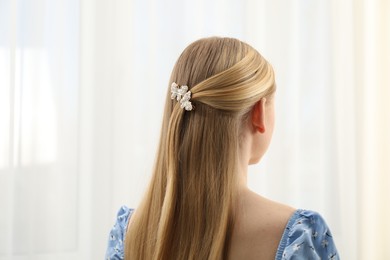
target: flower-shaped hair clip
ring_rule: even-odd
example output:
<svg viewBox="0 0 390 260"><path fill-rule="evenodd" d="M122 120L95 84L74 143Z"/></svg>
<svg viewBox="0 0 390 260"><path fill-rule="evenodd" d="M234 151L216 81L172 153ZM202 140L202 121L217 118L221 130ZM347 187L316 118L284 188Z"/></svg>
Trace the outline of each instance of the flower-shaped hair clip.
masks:
<svg viewBox="0 0 390 260"><path fill-rule="evenodd" d="M188 111L194 110L192 104L190 100L191 96L191 91L188 91L188 86L180 86L174 82L173 82L171 86L171 99L175 99L181 103L181 108L183 108Z"/></svg>

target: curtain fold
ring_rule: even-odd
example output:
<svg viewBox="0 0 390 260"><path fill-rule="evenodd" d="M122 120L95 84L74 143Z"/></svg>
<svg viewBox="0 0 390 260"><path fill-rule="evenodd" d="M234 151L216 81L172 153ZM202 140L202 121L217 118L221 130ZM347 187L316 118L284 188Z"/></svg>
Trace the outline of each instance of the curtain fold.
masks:
<svg viewBox="0 0 390 260"><path fill-rule="evenodd" d="M386 202L390 199L390 192L389 188L390 180L390 134L390 106L388 101L390 96L390 76L388 72L390 67L390 53L389 49L390 43L390 19L388 13L390 6L389 1L359 1L355 8L356 36L356 75L356 115L357 119L356 130L357 134L356 143L357 147L358 205L358 218L360 230L359 239L360 254L362 258L384 259L390 257L390 254L386 248L390 243L390 239L386 234L390 229L390 225L387 220L390 216L390 209Z"/></svg>
<svg viewBox="0 0 390 260"><path fill-rule="evenodd" d="M12 1L0 1L0 104L0 206L1 210L0 225L0 259L12 259L19 256L23 259L65 258L78 249L78 159L79 87L78 50L79 36L78 1L40 1L16 0Z"/></svg>

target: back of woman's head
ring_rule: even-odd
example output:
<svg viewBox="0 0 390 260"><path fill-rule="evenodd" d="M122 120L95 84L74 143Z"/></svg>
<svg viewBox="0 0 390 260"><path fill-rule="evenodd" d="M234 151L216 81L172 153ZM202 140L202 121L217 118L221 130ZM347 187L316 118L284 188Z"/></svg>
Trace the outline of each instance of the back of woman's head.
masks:
<svg viewBox="0 0 390 260"><path fill-rule="evenodd" d="M159 147L151 182L142 202L133 215L126 235L125 246L126 259L224 259L229 249L229 242L234 222L234 207L237 184L237 170L239 157L240 133L253 107L260 99L273 93L275 87L272 67L259 53L250 46L236 39L211 37L199 40L188 46L183 52L176 63L172 73L167 94ZM175 81L179 86L187 85L192 93L191 100L194 109L190 111L183 109L175 99L171 100L171 91L170 84Z"/></svg>

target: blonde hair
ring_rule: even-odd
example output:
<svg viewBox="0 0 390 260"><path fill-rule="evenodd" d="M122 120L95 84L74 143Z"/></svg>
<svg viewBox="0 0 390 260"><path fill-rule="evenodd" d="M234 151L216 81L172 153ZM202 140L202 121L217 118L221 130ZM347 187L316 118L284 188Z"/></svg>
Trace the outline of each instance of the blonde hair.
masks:
<svg viewBox="0 0 390 260"><path fill-rule="evenodd" d="M234 212L237 189L237 170L239 158L240 131L253 106L262 98L272 94L275 89L273 68L254 48L236 39L213 37L199 40L189 45L180 56L175 65L169 83L175 82L181 85L188 85L192 93L191 103L196 107L193 111L185 111L176 100L171 100L170 86L168 89L158 152L150 185L141 203L131 218L125 238L125 259L222 259L227 257L234 221Z"/></svg>

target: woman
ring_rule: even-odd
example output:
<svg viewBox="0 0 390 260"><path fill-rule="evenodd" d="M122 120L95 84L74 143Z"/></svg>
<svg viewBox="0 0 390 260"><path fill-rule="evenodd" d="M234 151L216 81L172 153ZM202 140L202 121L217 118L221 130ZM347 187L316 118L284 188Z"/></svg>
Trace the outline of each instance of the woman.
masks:
<svg viewBox="0 0 390 260"><path fill-rule="evenodd" d="M139 207L135 210L124 207L119 211L117 221L111 232L106 259L303 259L339 259L329 228L319 214L313 211L299 210L269 200L249 190L247 186L247 165L259 162L269 146L274 126L274 102L275 82L273 68L254 48L236 39L211 37L199 40L188 46L183 52L176 63L170 79L157 157L150 185Z"/></svg>

